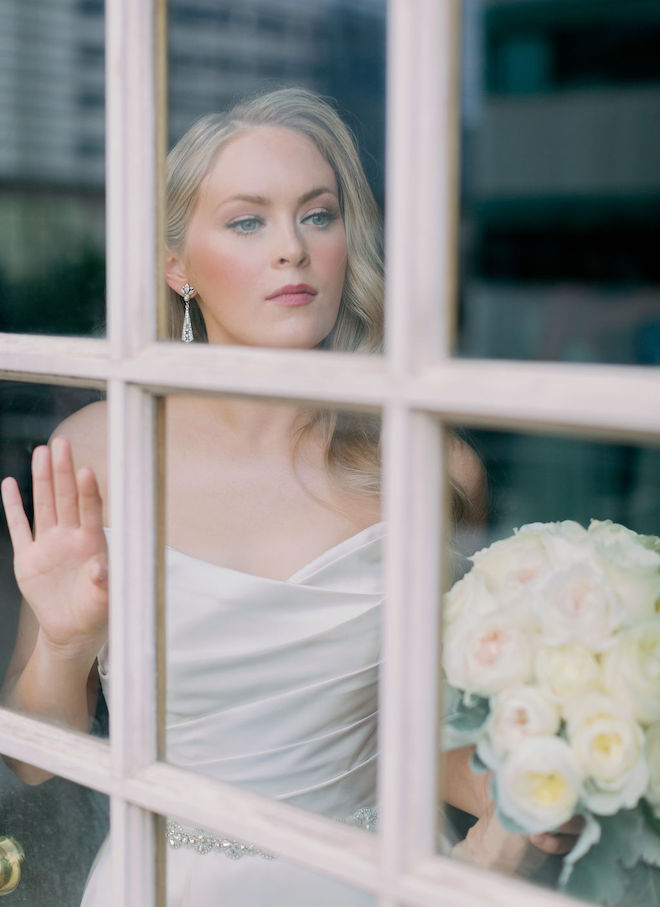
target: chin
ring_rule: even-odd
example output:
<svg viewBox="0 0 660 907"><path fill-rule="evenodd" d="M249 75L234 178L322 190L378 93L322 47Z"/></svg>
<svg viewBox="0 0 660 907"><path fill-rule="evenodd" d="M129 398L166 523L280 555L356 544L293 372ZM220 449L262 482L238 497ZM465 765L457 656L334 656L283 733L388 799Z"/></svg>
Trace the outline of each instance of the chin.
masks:
<svg viewBox="0 0 660 907"><path fill-rule="evenodd" d="M271 335L265 339L264 346L277 349L304 350L310 350L319 349L324 340L328 337L329 331L325 333L321 332L284 332L278 335L278 332L273 331Z"/></svg>

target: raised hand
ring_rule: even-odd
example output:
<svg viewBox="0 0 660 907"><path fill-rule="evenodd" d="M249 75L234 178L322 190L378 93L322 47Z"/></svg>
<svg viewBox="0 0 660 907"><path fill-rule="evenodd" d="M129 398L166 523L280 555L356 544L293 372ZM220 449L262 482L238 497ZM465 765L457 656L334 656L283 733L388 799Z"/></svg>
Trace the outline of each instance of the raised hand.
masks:
<svg viewBox="0 0 660 907"><path fill-rule="evenodd" d="M3 481L1 491L14 553L14 568L19 588L38 620L43 641L63 654L92 662L105 637L108 607L108 560L106 539L103 530L102 503L93 469L83 467L75 475L70 445L64 438L54 438L51 451L47 446L37 447L33 453L32 464L34 511L34 537L24 511L16 481L10 477Z"/></svg>

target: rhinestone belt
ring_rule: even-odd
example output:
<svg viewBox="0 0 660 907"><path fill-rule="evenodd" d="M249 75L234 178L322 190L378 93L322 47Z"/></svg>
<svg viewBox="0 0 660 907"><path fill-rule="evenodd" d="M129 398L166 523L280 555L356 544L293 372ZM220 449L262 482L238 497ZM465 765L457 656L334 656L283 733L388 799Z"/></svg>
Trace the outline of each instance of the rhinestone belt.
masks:
<svg viewBox="0 0 660 907"><path fill-rule="evenodd" d="M266 853L252 844L215 836L199 828L187 829L172 820L167 822L167 839L169 846L175 849L185 848L194 850L197 854L204 855L215 851L235 860L247 856L258 856L268 860L275 859L273 855ZM378 816L376 808L362 807L348 819L339 819L342 823L361 828L374 833L377 829Z"/></svg>

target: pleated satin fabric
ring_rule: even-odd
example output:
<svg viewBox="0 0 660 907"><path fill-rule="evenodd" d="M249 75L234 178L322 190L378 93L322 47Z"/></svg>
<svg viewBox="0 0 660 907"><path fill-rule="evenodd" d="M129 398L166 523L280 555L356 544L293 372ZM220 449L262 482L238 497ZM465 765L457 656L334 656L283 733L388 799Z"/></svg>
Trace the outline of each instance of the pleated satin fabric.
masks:
<svg viewBox="0 0 660 907"><path fill-rule="evenodd" d="M215 565L172 549L167 549L167 692L166 737L169 762L336 819L347 820L359 810L375 806L377 743L377 680L380 651L380 607L383 600L382 553L383 523L367 528L322 554L283 582ZM201 855L185 847L168 850L168 907L188 907L280 905L287 907L329 904L368 905L372 899L334 881L319 877L283 861L248 855L233 861L217 851ZM93 868L83 902L84 907L109 907L109 859L103 850ZM106 652L101 653L99 667L106 697L112 697Z"/></svg>

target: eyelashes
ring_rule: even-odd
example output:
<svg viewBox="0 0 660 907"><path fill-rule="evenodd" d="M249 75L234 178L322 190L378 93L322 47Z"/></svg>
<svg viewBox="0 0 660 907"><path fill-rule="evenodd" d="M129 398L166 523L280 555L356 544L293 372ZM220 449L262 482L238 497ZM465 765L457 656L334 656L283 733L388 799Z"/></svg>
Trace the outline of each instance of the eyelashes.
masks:
<svg viewBox="0 0 660 907"><path fill-rule="evenodd" d="M318 227L327 227L339 217L337 213L327 209L319 209L308 214L302 219L302 223L308 223Z"/></svg>
<svg viewBox="0 0 660 907"><path fill-rule="evenodd" d="M265 223L261 218L254 216L247 217L241 217L229 222L227 226L240 235L248 235L254 232Z"/></svg>
<svg viewBox="0 0 660 907"><path fill-rule="evenodd" d="M225 225L239 235L249 235L257 232L259 228L265 226L265 220L261 217L254 215L250 215L234 219ZM301 219L301 223L307 225L321 229L328 227L340 217L339 213L328 209L324 208L309 212Z"/></svg>

